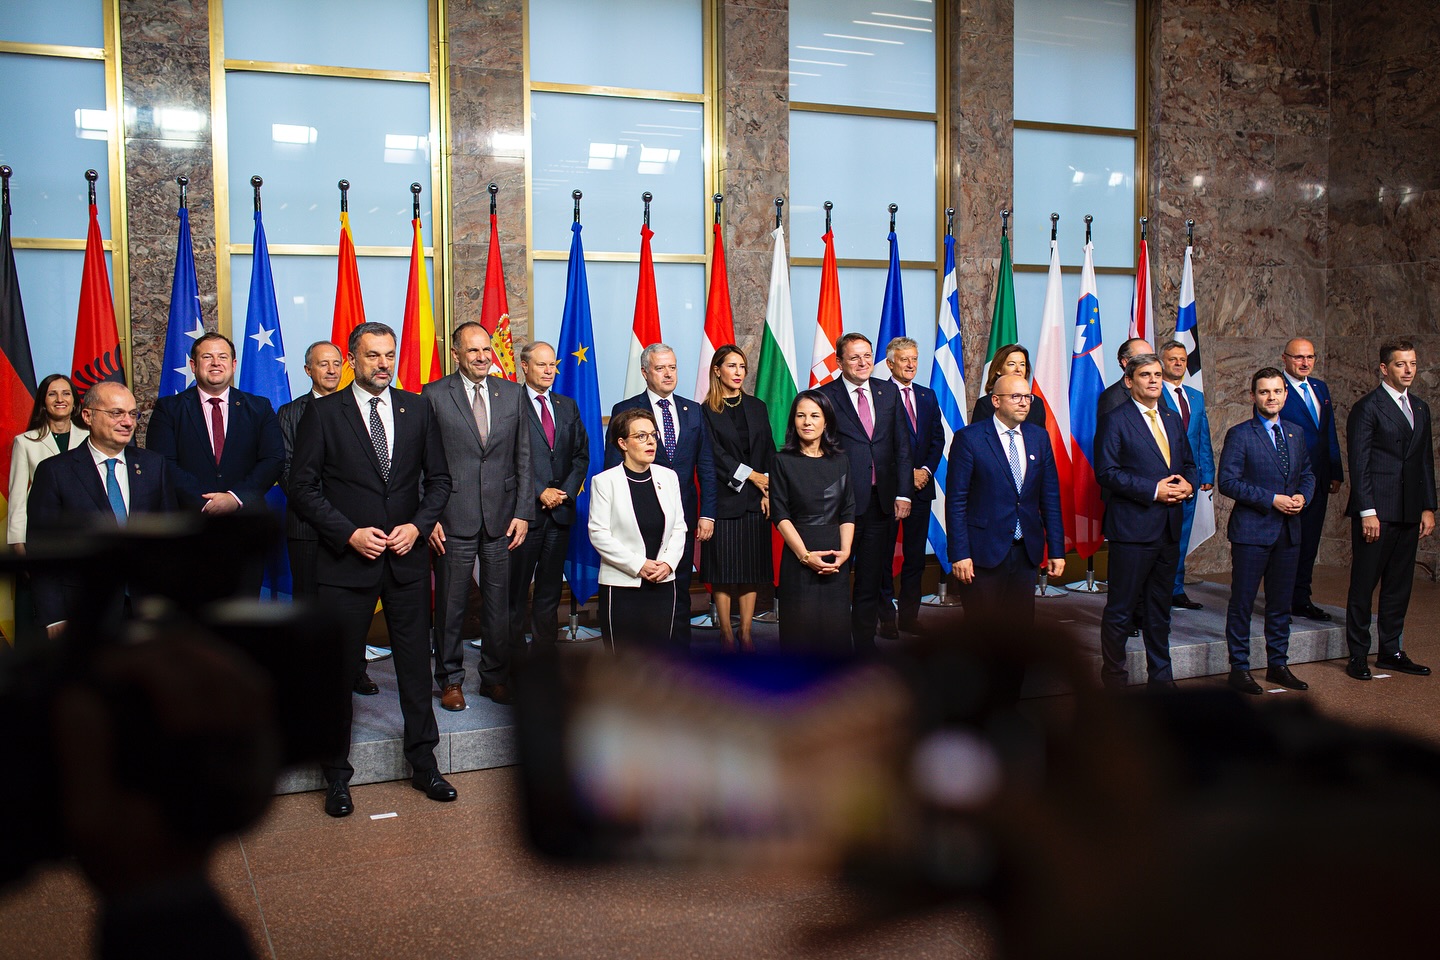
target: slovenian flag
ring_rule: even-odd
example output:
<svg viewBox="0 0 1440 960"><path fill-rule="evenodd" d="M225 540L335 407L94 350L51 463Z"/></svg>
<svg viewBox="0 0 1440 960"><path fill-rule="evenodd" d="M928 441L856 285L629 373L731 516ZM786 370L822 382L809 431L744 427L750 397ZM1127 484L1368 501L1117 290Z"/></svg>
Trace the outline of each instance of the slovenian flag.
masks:
<svg viewBox="0 0 1440 960"><path fill-rule="evenodd" d="M1071 462L1075 518L1074 547L1082 558L1090 558L1102 543L1103 502L1094 470L1094 446L1099 398L1104 389L1103 348L1100 311L1093 262L1093 243L1087 241L1084 248L1080 296L1077 308L1069 387Z"/></svg>

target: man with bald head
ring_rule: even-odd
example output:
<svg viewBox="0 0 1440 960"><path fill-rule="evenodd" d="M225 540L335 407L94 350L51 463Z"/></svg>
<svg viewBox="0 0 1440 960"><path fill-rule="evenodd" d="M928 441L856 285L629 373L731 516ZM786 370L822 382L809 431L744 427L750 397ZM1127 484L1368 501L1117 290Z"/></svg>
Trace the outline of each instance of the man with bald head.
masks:
<svg viewBox="0 0 1440 960"><path fill-rule="evenodd" d="M1330 392L1323 381L1311 375L1317 362L1317 352L1311 340L1298 337L1287 342L1282 352L1282 361L1288 390L1281 416L1301 428L1307 453L1316 482L1313 498L1306 503L1300 515L1301 537L1299 558L1291 605L1291 614L1319 621L1330 621L1333 616L1312 602L1312 575L1330 495L1338 492L1344 481L1344 468Z"/></svg>
<svg viewBox="0 0 1440 960"><path fill-rule="evenodd" d="M1124 372L1131 357L1138 354L1152 352L1149 342L1141 338L1130 338L1122 343L1117 351L1117 361L1121 374L1116 381L1107 387L1100 395L1097 402L1097 426L1112 411L1131 399L1131 393L1125 382Z"/></svg>

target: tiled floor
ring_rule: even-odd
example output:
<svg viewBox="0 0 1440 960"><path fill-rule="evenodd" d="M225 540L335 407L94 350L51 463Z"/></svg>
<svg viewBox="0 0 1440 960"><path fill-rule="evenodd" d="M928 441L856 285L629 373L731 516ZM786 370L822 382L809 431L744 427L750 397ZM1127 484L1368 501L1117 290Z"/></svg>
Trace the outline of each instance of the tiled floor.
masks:
<svg viewBox="0 0 1440 960"><path fill-rule="evenodd" d="M667 872L655 869L559 868L542 862L525 847L517 826L512 769L459 773L452 778L461 796L455 804L435 804L402 782L356 787L357 814L340 821L324 817L318 793L280 796L262 825L220 849L212 869L217 887L251 932L260 957L323 958L691 957L991 957L994 946L978 913L957 907L830 939L823 935L861 914L863 899L829 880ZM50 867L0 899L0 957L68 958L88 956L95 901L74 868ZM1305 695L1327 713L1362 723L1395 726L1440 745L1440 678L1397 676L1363 685L1344 677L1344 660L1302 665L1295 672L1312 685L1308 694L1280 693L1266 701ZM1440 666L1440 585L1418 580L1408 622L1406 648L1420 661ZM1326 569L1317 576L1318 600L1343 603L1346 571ZM1219 677L1182 681L1183 685L1218 685ZM398 816L372 821L372 815L392 812Z"/></svg>

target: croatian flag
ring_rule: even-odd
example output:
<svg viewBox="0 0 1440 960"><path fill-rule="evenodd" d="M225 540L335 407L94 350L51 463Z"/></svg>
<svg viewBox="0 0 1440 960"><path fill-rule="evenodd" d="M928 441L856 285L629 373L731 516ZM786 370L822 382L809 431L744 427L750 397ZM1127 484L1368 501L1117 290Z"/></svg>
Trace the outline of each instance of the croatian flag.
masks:
<svg viewBox="0 0 1440 960"><path fill-rule="evenodd" d="M1075 518L1074 547L1081 557L1089 559L1103 542L1102 524L1103 506L1100 489L1094 471L1098 399L1104 388L1103 349L1100 312L1093 262L1093 243L1087 241L1084 250L1080 295L1077 308L1069 390L1071 458Z"/></svg>

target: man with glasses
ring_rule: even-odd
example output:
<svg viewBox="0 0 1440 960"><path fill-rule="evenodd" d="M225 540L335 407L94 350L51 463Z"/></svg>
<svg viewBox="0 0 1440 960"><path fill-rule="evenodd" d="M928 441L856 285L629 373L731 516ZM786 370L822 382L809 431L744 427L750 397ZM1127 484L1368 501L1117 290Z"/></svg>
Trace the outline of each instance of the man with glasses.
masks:
<svg viewBox="0 0 1440 960"><path fill-rule="evenodd" d="M1165 384L1162 393L1168 406L1181 417L1196 464L1200 492L1213 489L1215 477L1215 462L1204 394L1183 382L1188 369L1188 352L1185 345L1176 340L1169 340L1160 347ZM1185 558L1189 548L1197 501L1193 498L1185 502L1178 564L1171 603L1172 607L1195 610L1202 608L1202 604L1189 598L1184 588Z"/></svg>
<svg viewBox="0 0 1440 960"><path fill-rule="evenodd" d="M170 512L177 509L176 493L165 458L156 452L130 446L137 423L136 401L130 390L120 383L102 382L90 387L83 400L81 416L91 433L86 443L39 463L28 498L30 540L71 533L91 523L124 525L133 514ZM76 575L35 578L35 595L38 615L52 637L58 636L74 611L86 601L91 587Z"/></svg>
<svg viewBox="0 0 1440 960"><path fill-rule="evenodd" d="M1301 428L1310 464L1316 480L1314 494L1300 514L1301 542L1291 605L1291 614L1319 621L1331 621L1332 615L1312 602L1312 575L1330 496L1338 492L1344 481L1344 468L1330 392L1326 384L1312 375L1317 359L1314 343L1304 338L1294 338L1287 343L1282 352L1282 361L1288 390L1282 413L1283 418Z"/></svg>

